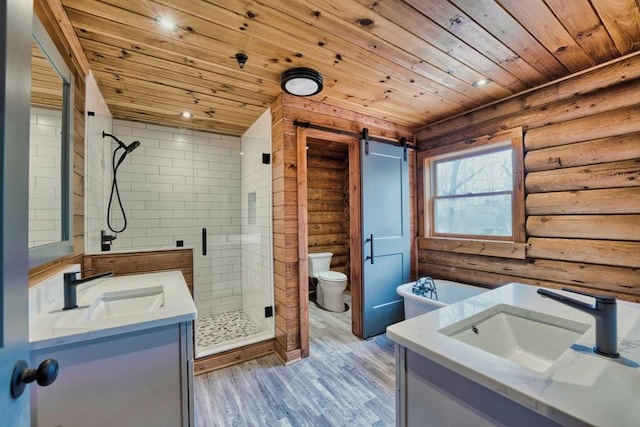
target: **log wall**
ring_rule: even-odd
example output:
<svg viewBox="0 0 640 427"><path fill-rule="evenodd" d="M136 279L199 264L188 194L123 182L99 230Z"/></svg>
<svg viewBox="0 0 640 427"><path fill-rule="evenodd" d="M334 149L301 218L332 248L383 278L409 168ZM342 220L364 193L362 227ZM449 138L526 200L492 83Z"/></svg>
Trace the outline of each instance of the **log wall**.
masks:
<svg viewBox="0 0 640 427"><path fill-rule="evenodd" d="M300 263L307 260L299 260L299 223L306 227L306 221L298 219L298 149L297 130L293 123L296 120L309 122L318 125L351 132L361 132L364 127L368 128L370 135L397 140L404 136L412 142L414 133L412 129L383 120L324 104L308 99L282 94L271 104L272 124L272 152L273 206L275 309L276 338L275 349L276 353L286 364L307 355L308 350L305 335L308 337L308 326L305 322L305 305L300 299Z"/></svg>
<svg viewBox="0 0 640 427"><path fill-rule="evenodd" d="M327 252L333 253L331 265L331 270L341 272L349 276L350 259L349 244L349 195L348 186L349 180L348 147L343 144L329 144L324 141L308 140L307 161L308 236L308 253Z"/></svg>
<svg viewBox="0 0 640 427"><path fill-rule="evenodd" d="M513 281L556 288L568 285L584 291L615 295L626 300L640 302L640 144L640 54L450 120L421 129L416 136L421 150L440 146L517 126L523 126L525 151L526 228L527 240L525 261L468 254L457 254L429 249L419 241L419 274L433 276L492 287Z"/></svg>

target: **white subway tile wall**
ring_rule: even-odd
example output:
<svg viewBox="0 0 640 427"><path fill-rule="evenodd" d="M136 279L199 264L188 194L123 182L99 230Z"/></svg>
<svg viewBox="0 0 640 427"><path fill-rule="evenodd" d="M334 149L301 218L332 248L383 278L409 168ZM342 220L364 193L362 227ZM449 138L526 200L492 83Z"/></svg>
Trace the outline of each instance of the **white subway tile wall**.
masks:
<svg viewBox="0 0 640 427"><path fill-rule="evenodd" d="M62 147L61 142L62 122L61 111L34 107L31 111L29 148L29 226L28 241L29 247L39 246L61 240L61 169Z"/></svg>
<svg viewBox="0 0 640 427"><path fill-rule="evenodd" d="M242 309L241 210L240 198L241 178L240 138L192 131L185 129L153 125L121 120L113 120L113 133L127 145L138 139L142 145L130 153L118 171L117 180L129 227L113 241L113 249L174 247L179 239L187 246L194 247L194 295L199 317ZM118 228L123 225L122 215L114 204L111 215ZM202 228L207 230L207 256L202 255Z"/></svg>

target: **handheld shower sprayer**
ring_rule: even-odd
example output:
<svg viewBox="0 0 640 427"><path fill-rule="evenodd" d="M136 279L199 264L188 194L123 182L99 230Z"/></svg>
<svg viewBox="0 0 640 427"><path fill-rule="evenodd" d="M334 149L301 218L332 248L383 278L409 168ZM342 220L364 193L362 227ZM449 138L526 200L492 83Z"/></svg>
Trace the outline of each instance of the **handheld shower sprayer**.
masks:
<svg viewBox="0 0 640 427"><path fill-rule="evenodd" d="M140 146L140 142L136 140L137 141L133 141L129 146L128 145L125 149L127 153L130 153Z"/></svg>
<svg viewBox="0 0 640 427"><path fill-rule="evenodd" d="M118 145L113 152L112 164L113 178L110 196L107 211L107 224L109 229L116 234L124 231L127 226L127 220L126 216L119 192L117 181L117 170L125 159L127 155L140 146L140 142L137 140L128 145L125 144L115 136L103 131L102 134L102 138L110 137L118 143ZM124 223L122 227L118 229L112 225L111 216L111 207L114 195L115 192ZM122 148L123 152L116 163L116 153Z"/></svg>

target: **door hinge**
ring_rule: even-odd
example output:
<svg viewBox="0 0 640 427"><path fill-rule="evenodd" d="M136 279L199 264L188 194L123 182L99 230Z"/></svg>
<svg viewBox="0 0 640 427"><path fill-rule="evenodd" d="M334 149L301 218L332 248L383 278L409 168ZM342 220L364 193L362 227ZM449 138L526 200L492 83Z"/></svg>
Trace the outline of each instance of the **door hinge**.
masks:
<svg viewBox="0 0 640 427"><path fill-rule="evenodd" d="M273 306L266 306L265 308L264 306L265 318L267 318L273 317Z"/></svg>

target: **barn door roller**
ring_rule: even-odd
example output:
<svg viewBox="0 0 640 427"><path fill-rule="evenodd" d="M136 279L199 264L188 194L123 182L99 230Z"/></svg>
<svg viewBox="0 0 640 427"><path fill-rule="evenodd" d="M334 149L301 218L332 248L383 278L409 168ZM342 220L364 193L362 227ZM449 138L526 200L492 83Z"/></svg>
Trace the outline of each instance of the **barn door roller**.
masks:
<svg viewBox="0 0 640 427"><path fill-rule="evenodd" d="M362 138L365 142L365 155L369 155L369 137L368 130L367 128L363 128L362 131Z"/></svg>

